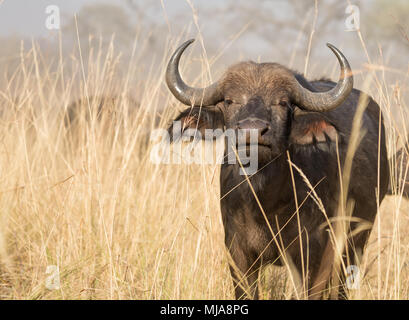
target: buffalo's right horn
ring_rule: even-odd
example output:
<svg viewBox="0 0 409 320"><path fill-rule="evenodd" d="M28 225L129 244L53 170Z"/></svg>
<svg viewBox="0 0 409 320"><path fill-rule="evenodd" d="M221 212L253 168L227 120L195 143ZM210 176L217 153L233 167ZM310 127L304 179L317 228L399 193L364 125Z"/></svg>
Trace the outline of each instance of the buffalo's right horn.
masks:
<svg viewBox="0 0 409 320"><path fill-rule="evenodd" d="M223 100L223 95L220 91L219 86L217 82L205 88L193 88L185 84L180 75L179 70L179 64L180 58L184 51L195 39L190 39L177 48L170 59L166 71L166 82L168 87L174 96L181 102L186 105L197 106L206 106L213 105Z"/></svg>

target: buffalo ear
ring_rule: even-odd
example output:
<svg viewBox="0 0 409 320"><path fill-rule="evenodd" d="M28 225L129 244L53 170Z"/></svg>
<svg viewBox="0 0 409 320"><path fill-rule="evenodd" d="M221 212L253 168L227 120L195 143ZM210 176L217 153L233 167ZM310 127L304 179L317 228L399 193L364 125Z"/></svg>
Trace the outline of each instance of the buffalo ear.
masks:
<svg viewBox="0 0 409 320"><path fill-rule="evenodd" d="M214 130L219 129L223 130L224 126L224 119L223 114L219 108L214 106L208 107L193 107L186 109L179 114L173 121L171 125L168 129L171 139L171 141L177 140L178 137L174 136L176 133L180 137L186 130L190 129L197 130L200 134L202 139L206 138L205 137L205 130L210 129Z"/></svg>

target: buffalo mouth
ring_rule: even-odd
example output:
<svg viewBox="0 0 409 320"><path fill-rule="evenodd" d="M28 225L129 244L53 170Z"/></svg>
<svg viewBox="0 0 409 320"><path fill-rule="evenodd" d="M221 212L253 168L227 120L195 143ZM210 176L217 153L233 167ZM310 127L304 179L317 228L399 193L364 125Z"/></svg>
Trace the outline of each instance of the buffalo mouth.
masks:
<svg viewBox="0 0 409 320"><path fill-rule="evenodd" d="M272 145L268 143L260 142L256 144L244 143L246 144L236 144L236 147L237 151L245 150L248 151L250 150L252 146L257 146L259 150L260 149L271 149Z"/></svg>
<svg viewBox="0 0 409 320"><path fill-rule="evenodd" d="M236 145L236 149L239 157L245 157L246 160L251 159L256 159L257 163L260 164L264 163L269 160L272 156L273 154L272 150L272 146L271 144L259 142L260 143L254 144L247 143L243 144L240 144ZM257 158L255 158L255 151L256 153ZM246 166L243 162L243 166L246 167Z"/></svg>

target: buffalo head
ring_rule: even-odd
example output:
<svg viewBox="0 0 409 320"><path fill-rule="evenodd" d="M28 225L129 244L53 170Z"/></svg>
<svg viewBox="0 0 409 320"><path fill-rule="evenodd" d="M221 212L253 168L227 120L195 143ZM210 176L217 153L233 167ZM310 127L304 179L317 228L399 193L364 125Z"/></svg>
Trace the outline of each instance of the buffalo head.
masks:
<svg viewBox="0 0 409 320"><path fill-rule="evenodd" d="M269 160L286 149L285 143L289 128L289 118L297 107L304 110L321 112L331 110L342 104L353 88L353 80L349 63L343 54L331 44L327 44L336 56L339 62L341 71L340 79L336 86L327 92L312 92L314 90L304 78L283 66L275 63L242 62L229 67L220 80L205 88L194 88L189 86L182 80L178 67L181 56L185 50L194 40L192 39L181 45L173 54L168 64L166 72L166 81L170 90L179 101L192 107L184 111L176 120L181 120L184 129L197 128L203 135L204 129L211 128L252 130L257 130L258 136L258 160L262 162ZM246 134L245 144L247 149L250 142Z"/></svg>

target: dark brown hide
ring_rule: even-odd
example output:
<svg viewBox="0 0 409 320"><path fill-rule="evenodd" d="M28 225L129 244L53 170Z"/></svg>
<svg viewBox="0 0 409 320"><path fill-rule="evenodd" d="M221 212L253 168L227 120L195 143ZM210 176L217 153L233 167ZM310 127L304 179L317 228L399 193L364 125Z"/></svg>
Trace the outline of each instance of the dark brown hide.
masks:
<svg viewBox="0 0 409 320"><path fill-rule="evenodd" d="M270 228L248 183L242 183L245 177L239 174L240 164L222 163L220 176L221 210L225 233L225 242L234 263L231 270L237 299L258 297L257 286L258 274L262 267L270 263L283 264L278 244L301 275L305 275L309 295L312 291L312 285L319 277L319 273L331 269L331 263L322 263L325 250L328 246L328 232L322 226L327 220L310 195L311 190L299 173L294 169L295 194L293 187L287 152L291 160L306 176L320 199L330 219L336 215L338 205L340 180L337 158L337 140L341 169L344 164L353 121L361 91L353 89L337 108L324 112L309 111L293 99L294 80L311 93L328 92L338 84L328 80L308 81L302 76L276 63L241 62L230 67L217 83L223 96L222 100L210 106L188 108L177 117L185 124L185 128L196 128L199 121L199 128L220 128L233 129L254 127L259 130L259 143L263 151L259 159L259 171L248 178L266 215ZM353 217L373 224L377 211L377 188L379 192L379 201L383 199L388 189L389 175L383 123L379 124L380 109L377 103L369 97L369 103L363 115L362 125L366 132L360 143L353 159L348 200L354 201ZM362 252L371 230L364 230L350 239L349 256L353 258L351 264L357 264L355 252ZM302 235L302 250L300 246L296 202L299 206L299 219ZM378 146L380 150L379 186L378 181ZM349 226L353 230L358 226L355 221ZM247 290L242 289L247 282Z"/></svg>

